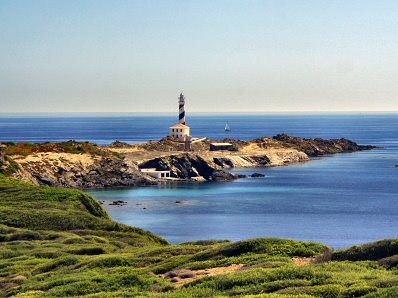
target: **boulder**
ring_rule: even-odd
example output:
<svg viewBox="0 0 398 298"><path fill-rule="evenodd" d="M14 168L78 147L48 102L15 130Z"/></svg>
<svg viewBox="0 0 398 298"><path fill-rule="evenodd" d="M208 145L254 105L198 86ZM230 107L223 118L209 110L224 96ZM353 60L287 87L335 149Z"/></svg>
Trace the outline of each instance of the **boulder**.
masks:
<svg viewBox="0 0 398 298"><path fill-rule="evenodd" d="M234 167L234 165L230 158L216 157L214 157L213 160L215 164L224 168L230 168Z"/></svg>
<svg viewBox="0 0 398 298"><path fill-rule="evenodd" d="M250 177L255 178L261 177L265 177L265 175L260 173L254 173L250 175Z"/></svg>

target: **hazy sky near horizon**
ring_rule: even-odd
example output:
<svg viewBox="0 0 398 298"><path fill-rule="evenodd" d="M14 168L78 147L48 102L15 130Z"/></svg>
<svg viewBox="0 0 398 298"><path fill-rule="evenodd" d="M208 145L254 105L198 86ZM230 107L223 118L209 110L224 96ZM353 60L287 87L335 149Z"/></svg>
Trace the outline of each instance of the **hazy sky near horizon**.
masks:
<svg viewBox="0 0 398 298"><path fill-rule="evenodd" d="M187 99L187 110L197 112L264 112L287 111L398 111L398 0L295 0L231 1L169 1L33 0L0 0L0 112L176 112L178 92L183 91Z"/></svg>

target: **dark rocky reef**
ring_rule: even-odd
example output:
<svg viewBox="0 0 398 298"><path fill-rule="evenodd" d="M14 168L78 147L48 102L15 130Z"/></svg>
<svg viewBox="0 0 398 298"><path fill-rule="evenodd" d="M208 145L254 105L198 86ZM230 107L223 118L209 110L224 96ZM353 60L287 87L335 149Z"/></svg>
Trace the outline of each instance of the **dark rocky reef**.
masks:
<svg viewBox="0 0 398 298"><path fill-rule="evenodd" d="M171 177L183 179L189 179L201 177L208 181L227 181L239 178L235 175L221 170L216 169L215 164L212 163L195 154L183 153L183 154L160 157L147 161L139 165L141 169L142 168L155 168L158 170L170 170Z"/></svg>
<svg viewBox="0 0 398 298"><path fill-rule="evenodd" d="M344 138L338 139L330 139L330 140L318 138L311 139L307 138L303 138L290 136L286 134L279 134L275 136L274 135L273 139L281 142L283 146L294 148L300 151L304 152L311 157L315 157L330 154L355 152L359 151L375 149L375 146L365 145L360 145L350 140Z"/></svg>
<svg viewBox="0 0 398 298"><path fill-rule="evenodd" d="M250 175L250 177L255 178L265 177L265 175L260 173L254 173Z"/></svg>

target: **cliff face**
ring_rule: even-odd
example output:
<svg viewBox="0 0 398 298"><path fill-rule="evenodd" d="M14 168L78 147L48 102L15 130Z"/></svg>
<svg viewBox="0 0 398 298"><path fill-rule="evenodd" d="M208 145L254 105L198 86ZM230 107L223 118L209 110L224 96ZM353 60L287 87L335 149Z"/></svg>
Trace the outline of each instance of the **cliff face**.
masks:
<svg viewBox="0 0 398 298"><path fill-rule="evenodd" d="M295 150L274 149L268 150L254 149L252 148L249 150L245 148L242 152L238 154L218 155L214 155L213 159L214 163L224 168L231 168L260 167L279 166L286 165L294 163L307 161L309 160L308 156L303 152Z"/></svg>
<svg viewBox="0 0 398 298"><path fill-rule="evenodd" d="M201 180L201 179L209 181L224 181L236 179L236 175L218 169L216 164L210 160L206 160L198 155L185 153L186 154L173 155L155 158L140 164L140 168L155 168L158 170L170 170L171 177L183 179L194 179Z"/></svg>
<svg viewBox="0 0 398 298"><path fill-rule="evenodd" d="M93 188L119 187L132 186L155 184L154 179L140 173L137 167L133 164L129 164L126 160L119 158L110 156L106 157L86 154L54 153L39 153L22 158L16 158L15 161L19 164L20 170L13 176L40 185L60 186L84 189Z"/></svg>

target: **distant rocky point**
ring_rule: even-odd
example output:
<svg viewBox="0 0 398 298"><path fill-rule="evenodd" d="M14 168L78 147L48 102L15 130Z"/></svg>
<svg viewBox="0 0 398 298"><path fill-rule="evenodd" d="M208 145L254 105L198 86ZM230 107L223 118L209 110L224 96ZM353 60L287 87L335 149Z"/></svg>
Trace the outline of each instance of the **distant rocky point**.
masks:
<svg viewBox="0 0 398 298"><path fill-rule="evenodd" d="M280 134L271 138L263 137L249 141L229 139L219 140L206 140L192 144L191 151L185 152L181 144L168 137L158 141L151 141L140 144L130 144L117 141L103 148L92 143L71 141L66 142L34 144L30 143L0 143L0 172L10 176L20 178L38 185L46 185L85 189L126 187L148 185L155 184L166 179L158 179L150 176L140 170L149 168L158 171L169 171L171 181L230 181L244 176L229 173L227 169L242 167L267 167L278 166L307 161L311 158L338 153L348 153L372 149L376 147L367 145L363 146L345 138L327 140L318 138L312 139L295 137L284 134ZM216 143L229 143L234 150L222 150L210 151L210 145ZM259 177L263 174L255 173L251 177Z"/></svg>

